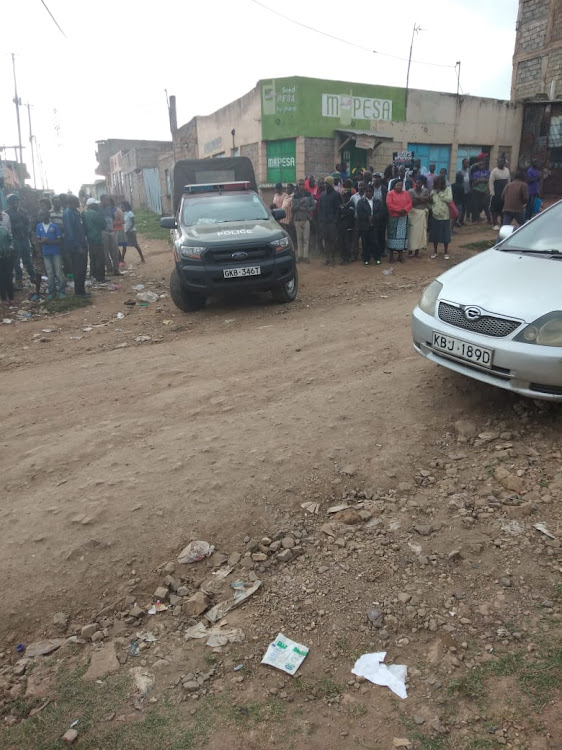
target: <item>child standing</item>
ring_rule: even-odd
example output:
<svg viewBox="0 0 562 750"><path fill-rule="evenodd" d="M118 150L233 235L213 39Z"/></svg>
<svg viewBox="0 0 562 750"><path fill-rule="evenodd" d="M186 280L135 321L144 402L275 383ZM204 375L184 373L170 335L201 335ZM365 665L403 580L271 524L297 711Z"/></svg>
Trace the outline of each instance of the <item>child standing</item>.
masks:
<svg viewBox="0 0 562 750"><path fill-rule="evenodd" d="M62 250L61 246L62 234L61 230L55 223L50 220L49 212L45 211L40 214L38 223L36 229L36 236L42 248L42 253L48 279L48 299L55 299L56 295L56 289L58 284L60 300L65 298L66 281L63 273L62 262Z"/></svg>
<svg viewBox="0 0 562 750"><path fill-rule="evenodd" d="M2 303L14 300L14 289L12 279L15 255L12 238L11 234L3 224L0 227L0 299Z"/></svg>
<svg viewBox="0 0 562 750"><path fill-rule="evenodd" d="M125 230L126 243L136 249L139 254L142 263L145 262L142 251L138 243L135 225L135 217L129 202L125 201L121 205L124 214L125 224L124 228ZM127 246L124 246L122 257L124 263Z"/></svg>

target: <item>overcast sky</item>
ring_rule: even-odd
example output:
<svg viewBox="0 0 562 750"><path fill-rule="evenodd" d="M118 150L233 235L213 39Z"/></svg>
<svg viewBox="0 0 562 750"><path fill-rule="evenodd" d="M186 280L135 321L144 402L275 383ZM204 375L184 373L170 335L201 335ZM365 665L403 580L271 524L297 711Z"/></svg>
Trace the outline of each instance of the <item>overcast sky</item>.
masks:
<svg viewBox="0 0 562 750"><path fill-rule="evenodd" d="M95 180L95 141L108 138L170 139L164 89L178 97L178 124L186 123L191 117L210 113L250 90L259 79L295 75L380 84L405 86L407 63L381 54L407 58L414 22L422 27L414 42L413 60L447 65L443 67L412 63L410 87L456 92L455 61L461 60L461 89L468 94L508 99L518 0L415 0L356 2L345 0L259 0L264 4L298 21L366 48L361 50L290 23L250 0L100 0L90 4L69 0L45 0L67 37L63 37L39 0L18 0L3 4L0 106L0 146L18 143L10 52L16 52L19 97L32 104L31 115L49 185L57 191L77 190L82 183ZM29 148L27 109L22 110L22 140ZM26 147L24 156L31 174L31 160Z"/></svg>

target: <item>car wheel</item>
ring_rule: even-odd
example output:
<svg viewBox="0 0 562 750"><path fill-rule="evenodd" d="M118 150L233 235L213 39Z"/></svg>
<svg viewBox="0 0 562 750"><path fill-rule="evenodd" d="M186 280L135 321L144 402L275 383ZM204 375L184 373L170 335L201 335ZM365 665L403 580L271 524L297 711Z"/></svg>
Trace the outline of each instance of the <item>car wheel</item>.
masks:
<svg viewBox="0 0 562 750"><path fill-rule="evenodd" d="M175 267L170 278L170 293L172 300L177 307L184 312L189 312L196 311L203 308L206 302L206 297L202 295L191 293L182 285L180 277Z"/></svg>
<svg viewBox="0 0 562 750"><path fill-rule="evenodd" d="M274 300L279 303L282 304L293 302L296 298L298 291L298 276L296 268L293 275L289 281L279 285L272 290L272 295Z"/></svg>

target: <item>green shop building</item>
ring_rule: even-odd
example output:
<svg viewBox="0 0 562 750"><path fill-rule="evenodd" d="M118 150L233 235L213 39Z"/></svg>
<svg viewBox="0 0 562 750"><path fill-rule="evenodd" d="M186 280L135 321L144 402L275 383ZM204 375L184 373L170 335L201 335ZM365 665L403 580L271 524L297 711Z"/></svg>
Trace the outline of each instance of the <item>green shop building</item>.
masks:
<svg viewBox="0 0 562 750"><path fill-rule="evenodd" d="M253 90L210 115L198 116L179 128L175 126L175 113L171 113L175 158L216 158L242 154L252 159L260 187L267 196L276 182L294 182L301 177L313 175L317 178L330 173L343 159L351 169L371 166L382 172L397 152L410 151L426 166L434 162L438 170L445 166L450 176L459 168L463 158L473 156L483 151L489 152L492 161L503 151L512 167L517 164L522 118L522 107L508 101L438 92L338 81L299 77L260 80ZM163 170L170 165L162 160Z"/></svg>

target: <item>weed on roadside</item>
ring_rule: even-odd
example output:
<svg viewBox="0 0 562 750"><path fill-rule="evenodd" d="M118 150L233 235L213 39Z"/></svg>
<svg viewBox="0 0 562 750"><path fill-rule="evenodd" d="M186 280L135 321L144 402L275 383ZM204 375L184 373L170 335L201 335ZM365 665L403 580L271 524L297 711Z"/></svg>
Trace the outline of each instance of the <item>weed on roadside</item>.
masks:
<svg viewBox="0 0 562 750"><path fill-rule="evenodd" d="M151 239L170 240L170 230L161 228L160 225L160 216L146 209L135 209L135 223L137 232L147 238Z"/></svg>
<svg viewBox="0 0 562 750"><path fill-rule="evenodd" d="M43 306L49 313L60 313L86 307L92 303L92 298L77 297L73 295L70 295L63 299L46 300Z"/></svg>

